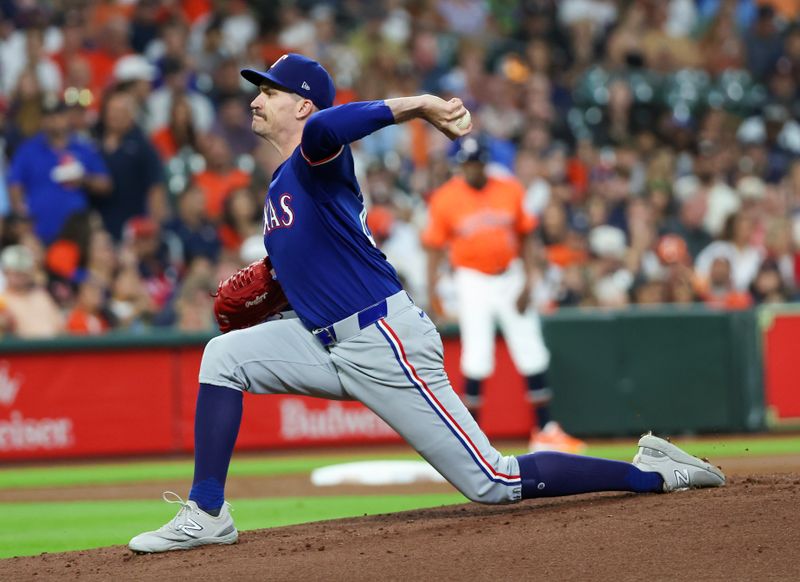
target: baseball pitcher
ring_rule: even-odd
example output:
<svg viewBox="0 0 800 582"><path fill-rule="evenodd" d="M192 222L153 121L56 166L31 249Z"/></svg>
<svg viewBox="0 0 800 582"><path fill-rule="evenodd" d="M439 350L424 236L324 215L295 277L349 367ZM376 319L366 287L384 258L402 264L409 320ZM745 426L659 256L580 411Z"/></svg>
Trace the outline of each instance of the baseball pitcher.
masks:
<svg viewBox="0 0 800 582"><path fill-rule="evenodd" d="M416 118L424 119L452 139L469 133L471 124L455 123L467 114L462 102L425 95L334 106L335 89L331 77L319 63L294 53L282 56L268 71L242 70L242 76L256 86L257 93L251 104L253 131L274 146L282 159L265 193L264 240L270 263L248 267L249 273L222 283L218 293L221 326L226 332L208 342L202 358L195 421L195 470L188 500L164 497L181 505L176 517L159 529L135 536L128 545L135 552L158 552L237 542L238 536L224 493L226 475L241 421L243 391L259 394L301 394L324 398L359 400L384 420L469 499L486 504L510 503L529 498L611 490L645 492L722 485L725 477L716 468L651 435L642 438L633 464L548 452L505 457L491 445L451 387L443 367L442 343L434 324L401 287L394 270L374 244L365 223L363 199L354 173L351 143L386 126ZM253 319L231 318L230 304L242 301L236 312L253 315ZM282 311L265 316L265 302Z"/></svg>

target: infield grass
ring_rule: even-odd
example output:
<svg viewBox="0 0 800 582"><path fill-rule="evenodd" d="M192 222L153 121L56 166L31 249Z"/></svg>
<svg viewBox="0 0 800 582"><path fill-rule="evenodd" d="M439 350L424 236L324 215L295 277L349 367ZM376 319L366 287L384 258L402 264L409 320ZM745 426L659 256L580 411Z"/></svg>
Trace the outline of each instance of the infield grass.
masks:
<svg viewBox="0 0 800 582"><path fill-rule="evenodd" d="M131 500L33 503L0 503L3 526L0 530L0 558L94 548L106 546L127 544L131 537L143 531L155 529L175 516L177 506L151 501ZM414 509L462 503L467 500L458 493L411 495L339 496L312 498L296 498L236 499L234 515L237 527L240 531L356 516L382 514Z"/></svg>
<svg viewBox="0 0 800 582"><path fill-rule="evenodd" d="M125 544L134 534L158 527L174 516L177 508L154 499L119 501L27 502L0 503L0 558ZM290 498L236 499L234 518L240 530L267 528L315 521L392 512L460 503L467 501L458 492L420 495L375 495ZM128 462L0 469L0 489L52 488L184 479L189 484L192 476L192 462L188 460L173 461L132 461ZM310 473L313 469L337 463L384 459L419 459L414 453L376 453L335 456L244 456L232 461L230 476L262 476ZM692 454L709 457L715 461L722 458L790 454L800 454L800 437L775 436L767 438L759 437L709 440L676 439L676 443ZM588 455L629 461L635 452L635 438L629 443L598 444L589 446ZM517 455L525 451L512 449L504 452Z"/></svg>
<svg viewBox="0 0 800 582"><path fill-rule="evenodd" d="M189 460L168 461L135 461L112 463L0 469L0 489L72 486L191 479L194 463ZM308 473L314 469L334 464L370 460L397 460L420 459L415 453L374 453L334 456L299 455L295 457L273 456L234 458L229 472L232 477L257 476L272 476ZM781 437L766 437L707 440L674 439L677 444L693 455L717 458L789 454L800 454L800 437ZM636 451L634 438L628 443L598 444L589 446L586 455L619 460L631 460ZM508 454L520 454L526 451L519 449L503 450Z"/></svg>

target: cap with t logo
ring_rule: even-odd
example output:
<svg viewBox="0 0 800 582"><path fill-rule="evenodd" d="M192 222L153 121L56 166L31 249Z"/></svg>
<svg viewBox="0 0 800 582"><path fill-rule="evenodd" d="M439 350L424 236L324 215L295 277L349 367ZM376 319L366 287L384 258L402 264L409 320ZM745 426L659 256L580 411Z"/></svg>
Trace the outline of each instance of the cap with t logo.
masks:
<svg viewBox="0 0 800 582"><path fill-rule="evenodd" d="M333 81L329 73L316 61L307 57L293 53L289 53L282 56L266 71L262 72L251 69L244 69L240 72L243 78L255 85L260 85L266 81L276 85L285 90L299 95L310 100L320 109L325 109L333 105L335 94L335 89Z"/></svg>

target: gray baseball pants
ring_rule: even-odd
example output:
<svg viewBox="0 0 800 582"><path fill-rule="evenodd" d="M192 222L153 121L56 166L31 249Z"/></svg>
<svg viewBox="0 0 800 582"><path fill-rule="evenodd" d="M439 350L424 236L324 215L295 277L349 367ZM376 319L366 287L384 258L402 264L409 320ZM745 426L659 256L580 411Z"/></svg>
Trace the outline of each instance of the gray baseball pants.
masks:
<svg viewBox="0 0 800 582"><path fill-rule="evenodd" d="M279 319L216 337L205 347L200 370L200 382L260 394L294 394L341 400L357 400L369 408L397 432L469 500L488 504L509 503L521 500L521 483L517 459L513 456L502 456L490 443L453 390L443 367L443 347L438 331L427 315L410 300L404 291L387 298L387 313L385 317L360 329L353 316L334 325L338 341L326 348L297 318Z"/></svg>

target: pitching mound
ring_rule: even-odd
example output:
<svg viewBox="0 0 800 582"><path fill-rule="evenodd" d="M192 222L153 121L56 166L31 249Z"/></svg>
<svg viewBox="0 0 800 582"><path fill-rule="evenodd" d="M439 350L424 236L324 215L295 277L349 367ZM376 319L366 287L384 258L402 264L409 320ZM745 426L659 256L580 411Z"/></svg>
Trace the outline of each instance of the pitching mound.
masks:
<svg viewBox="0 0 800 582"><path fill-rule="evenodd" d="M606 494L528 501L512 506L481 506L473 504L244 532L238 545L156 555L134 555L122 547L3 560L0 564L0 577L4 580L166 581L205 580L572 580L627 581L680 579L703 580L800 580L800 530L797 526L800 503L800 472L734 476L726 488L660 495Z"/></svg>

